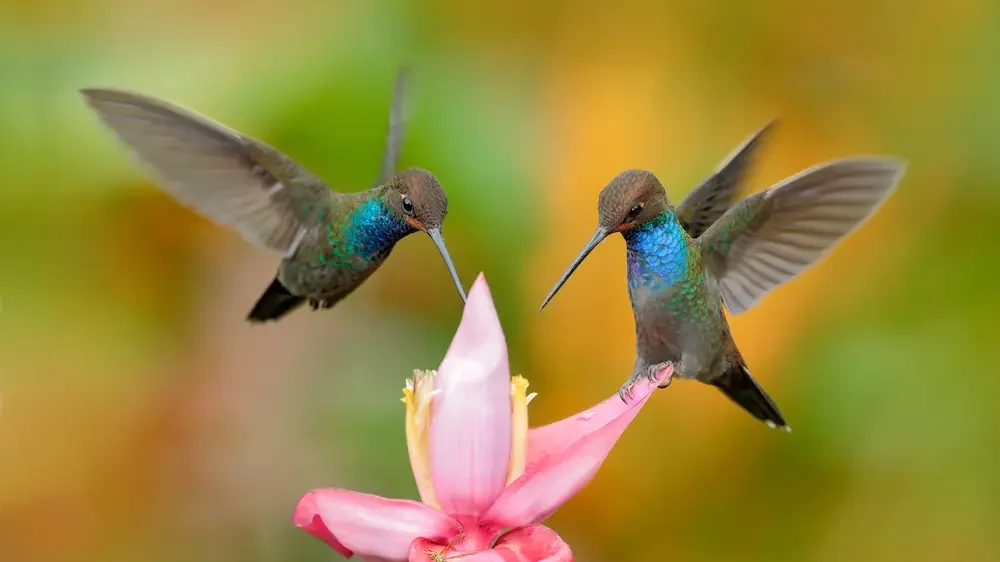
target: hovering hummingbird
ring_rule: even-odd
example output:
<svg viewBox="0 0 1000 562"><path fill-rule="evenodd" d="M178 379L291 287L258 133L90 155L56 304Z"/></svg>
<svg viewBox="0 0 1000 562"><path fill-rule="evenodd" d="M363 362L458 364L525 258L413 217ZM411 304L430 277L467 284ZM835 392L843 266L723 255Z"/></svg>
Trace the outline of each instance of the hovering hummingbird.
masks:
<svg viewBox="0 0 1000 562"><path fill-rule="evenodd" d="M599 224L594 234L545 299L542 309L592 250L613 231L623 234L627 248L627 283L636 327L637 355L630 378L619 390L623 400L640 376L655 380L658 372L668 364L673 364L673 376L712 384L749 413L773 427L790 430L778 408L752 376L733 339L722 305L733 314L743 314L764 296L811 266L871 215L892 192L905 171L905 161L881 157L856 157L828 162L803 171L770 188L733 202L753 151L770 124L753 135L677 207L672 206L654 173L633 169L617 175L599 195ZM670 386L669 377L660 387Z"/></svg>
<svg viewBox="0 0 1000 562"><path fill-rule="evenodd" d="M447 213L447 198L438 180L428 171L413 168L395 174L404 129L403 114L406 74L402 69L396 79L391 107L388 138L378 181L370 190L354 193L338 193L283 153L267 145L189 111L145 95L112 89L82 89L81 93L100 118L161 180L166 192L210 218L235 229L250 242L283 255L277 274L249 314L248 321L259 322L279 319L308 300L313 309L330 308L362 284L386 259L397 241L418 230L427 233L438 248L464 303L465 294L440 230Z"/></svg>

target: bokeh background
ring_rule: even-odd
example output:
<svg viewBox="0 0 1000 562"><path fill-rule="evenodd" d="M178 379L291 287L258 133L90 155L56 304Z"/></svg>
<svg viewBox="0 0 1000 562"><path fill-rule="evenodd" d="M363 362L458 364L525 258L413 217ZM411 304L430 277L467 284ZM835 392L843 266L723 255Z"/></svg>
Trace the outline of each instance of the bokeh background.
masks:
<svg viewBox="0 0 1000 562"><path fill-rule="evenodd" d="M795 429L791 436L768 430L703 385L678 384L654 398L624 436L593 483L548 521L574 548L578 561L853 560L1000 560L1000 378L996 358L998 181L1000 4L982 1L714 2L372 2L229 0L4 0L0 10L0 562L329 561L337 555L290 524L290 513L300 494L315 486L339 486L399 497L416 497L404 447L400 387L412 369L437 366L461 315L460 303L431 242L421 235L403 240L383 270L332 312L298 312L276 326L250 327L243 318L272 276L277 260L175 203L156 189L85 107L75 90L96 84L140 90L185 105L278 147L343 191L369 187L381 160L393 74L401 61L414 68L414 113L402 163L433 169L450 195L446 238L465 284L486 271L508 336L513 369L532 380L534 424L556 420L611 395L631 369L634 343L620 238L610 239L595 252L542 315L535 312L542 297L593 230L599 188L625 167L651 168L677 201L747 135L775 115L781 123L759 159L747 190L758 190L821 160L861 153L897 154L911 161L907 176L883 210L825 261L732 322L742 350Z"/></svg>

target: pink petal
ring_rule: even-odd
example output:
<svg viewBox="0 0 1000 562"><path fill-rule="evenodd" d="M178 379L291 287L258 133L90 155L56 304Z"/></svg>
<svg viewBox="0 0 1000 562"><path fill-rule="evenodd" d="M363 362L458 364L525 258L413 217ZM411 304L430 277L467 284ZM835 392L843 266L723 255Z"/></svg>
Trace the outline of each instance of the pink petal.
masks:
<svg viewBox="0 0 1000 562"><path fill-rule="evenodd" d="M483 551L472 554L459 551L444 544L424 539L417 539L411 544L408 557L408 562L431 562L434 560L433 556L440 554L446 561L453 557L457 557L454 562L467 562L470 560L481 562L503 562L503 560L499 555L492 551Z"/></svg>
<svg viewBox="0 0 1000 562"><path fill-rule="evenodd" d="M591 480L621 435L649 398L657 384L644 380L633 387L633 398L626 406L623 402L618 416L612 419L601 419L602 427L593 428L577 424L567 425L577 429L578 433L574 435L567 430L563 434L569 445L562 447L537 462L523 475L508 486L482 519L487 522L504 527L518 527L543 520L569 499ZM599 419L595 416L589 422ZM615 395L614 400L622 401Z"/></svg>
<svg viewBox="0 0 1000 562"><path fill-rule="evenodd" d="M511 446L511 420L510 379L505 338L485 278L480 274L469 293L461 323L435 378L437 389L441 391L433 400L430 433L431 470L438 501L444 512L455 515L479 515L488 508L504 488Z"/></svg>
<svg viewBox="0 0 1000 562"><path fill-rule="evenodd" d="M445 559L447 562L505 562L505 558L498 552L494 550L488 550L461 557L462 558L452 561L448 561L447 555Z"/></svg>
<svg viewBox="0 0 1000 562"><path fill-rule="evenodd" d="M632 407L633 399L627 405L616 393L594 407L580 413L551 424L529 430L528 437L528 448L526 464L526 471L531 471L534 466L547 457L559 454L582 437L605 426L616 419ZM668 366L660 371L657 381L661 381L672 375L672 366ZM637 400L639 389L648 386L647 381L633 387L633 395Z"/></svg>
<svg viewBox="0 0 1000 562"><path fill-rule="evenodd" d="M309 492L300 499L293 516L294 524L327 543L340 554L349 558L355 553L363 557L380 558L391 560L406 560L410 545L418 536L446 542L458 533L460 527L452 518L420 503L407 500L395 500L346 490L332 489L317 489Z"/></svg>
<svg viewBox="0 0 1000 562"><path fill-rule="evenodd" d="M494 547L494 551L500 553L502 558L506 562L573 562L574 558L569 546L553 530L541 525L532 525L514 529L502 536Z"/></svg>
<svg viewBox="0 0 1000 562"><path fill-rule="evenodd" d="M443 552L446 546L424 539L418 539L410 546L409 562L428 562L432 560L430 553L441 554L447 560L454 556L457 562L573 562L573 556L569 546L552 530L539 524L515 529L503 535L497 542L493 549L469 554L453 549Z"/></svg>

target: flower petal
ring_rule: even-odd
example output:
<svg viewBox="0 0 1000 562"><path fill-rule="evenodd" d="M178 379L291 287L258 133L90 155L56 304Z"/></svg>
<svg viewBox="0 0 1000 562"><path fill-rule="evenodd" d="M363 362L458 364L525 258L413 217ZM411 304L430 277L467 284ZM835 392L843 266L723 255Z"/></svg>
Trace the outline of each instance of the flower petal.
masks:
<svg viewBox="0 0 1000 562"><path fill-rule="evenodd" d="M420 503L407 500L395 500L346 490L332 489L317 489L309 492L300 499L293 516L295 525L324 541L343 556L348 557L355 553L364 557L383 558L389 560L406 560L410 545L416 537L424 537L445 542L459 532L459 526L452 518Z"/></svg>
<svg viewBox="0 0 1000 562"><path fill-rule="evenodd" d="M441 391L432 404L430 435L431 472L438 501L445 512L454 515L478 515L490 506L504 488L511 447L511 414L510 379L505 338L484 277L480 275L470 290L460 326L435 378L437 389Z"/></svg>
<svg viewBox="0 0 1000 562"><path fill-rule="evenodd" d="M531 471L534 466L547 457L559 454L584 436L605 426L633 407L635 401L623 402L619 395L615 394L593 407L580 413L541 427L531 429L528 434L528 446L526 470ZM668 366L658 373L657 382L672 376L672 366ZM644 380L633 388L633 394L638 400L640 390L650 385Z"/></svg>
<svg viewBox="0 0 1000 562"><path fill-rule="evenodd" d="M471 554L458 551L451 548L447 545L424 539L418 538L410 546L408 562L436 562L442 558L446 561L465 562L471 561L476 562L503 562L503 558L493 551L489 550Z"/></svg>
<svg viewBox="0 0 1000 562"><path fill-rule="evenodd" d="M618 416L610 420L602 419L604 425L595 429L574 424L568 427L575 427L579 432L575 435L564 431L564 437L570 443L535 463L524 475L508 486L483 517L484 522L504 527L517 527L544 520L591 480L623 432L639 412L657 386L644 378L632 388L633 398L628 405L623 404ZM621 402L617 395L613 399ZM597 419L596 415L588 421Z"/></svg>
<svg viewBox="0 0 1000 562"><path fill-rule="evenodd" d="M569 546L553 530L541 525L532 525L513 529L499 538L493 550L500 554L503 561L508 562L573 562L573 555Z"/></svg>
<svg viewBox="0 0 1000 562"><path fill-rule="evenodd" d="M569 546L552 530L539 524L517 528L501 536L492 549L471 553L453 549L426 539L416 539L410 547L409 562L430 562L435 560L435 555L447 561L468 562L573 562L573 556Z"/></svg>

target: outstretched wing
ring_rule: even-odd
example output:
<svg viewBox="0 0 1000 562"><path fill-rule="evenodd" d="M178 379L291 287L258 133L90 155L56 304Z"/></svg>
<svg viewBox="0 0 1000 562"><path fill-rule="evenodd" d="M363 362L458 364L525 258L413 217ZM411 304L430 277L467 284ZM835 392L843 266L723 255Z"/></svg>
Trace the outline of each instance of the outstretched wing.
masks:
<svg viewBox="0 0 1000 562"><path fill-rule="evenodd" d="M705 265L717 280L726 307L733 315L745 312L770 291L799 274L820 259L840 240L864 222L892 192L905 171L905 162L893 158L859 157L829 162L804 171L769 189L740 200L698 240Z"/></svg>
<svg viewBox="0 0 1000 562"><path fill-rule="evenodd" d="M318 223L329 207L334 192L308 171L277 150L194 113L145 95L112 89L83 89L81 93L100 118L162 181L162 187L174 197L215 221L233 228L249 241L267 249L290 254L308 228Z"/></svg>
<svg viewBox="0 0 1000 562"><path fill-rule="evenodd" d="M398 160L401 153L401 145L405 136L405 127L408 116L406 107L409 75L409 70L402 66L398 71L396 78L390 107L389 130L387 136L387 141L378 179L375 185L381 185L387 182L397 171Z"/></svg>
<svg viewBox="0 0 1000 562"><path fill-rule="evenodd" d="M738 147L725 158L714 173L688 194L677 207L677 214L686 232L693 238L700 236L730 208L735 201L757 149L763 142L776 123L773 119L751 135Z"/></svg>

